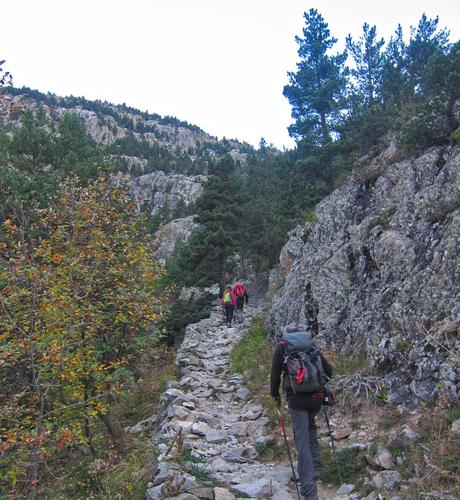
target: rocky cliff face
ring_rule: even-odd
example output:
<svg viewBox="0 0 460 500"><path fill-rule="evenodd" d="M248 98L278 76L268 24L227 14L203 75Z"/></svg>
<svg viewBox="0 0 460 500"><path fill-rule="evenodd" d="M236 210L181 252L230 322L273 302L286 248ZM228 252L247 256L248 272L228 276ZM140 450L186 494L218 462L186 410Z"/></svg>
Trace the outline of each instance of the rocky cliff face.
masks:
<svg viewBox="0 0 460 500"><path fill-rule="evenodd" d="M173 220L166 224L156 233L155 237L157 248L155 255L159 263L164 264L173 257L177 244L186 242L191 234L198 226L193 220L195 216L191 215L191 216Z"/></svg>
<svg viewBox="0 0 460 500"><path fill-rule="evenodd" d="M210 159L218 159L228 153L236 160L245 161L250 146L234 141L223 140L219 141L195 126L171 117L162 118L158 115L145 113L125 106L117 106L106 102L90 101L83 98L64 98L27 89L2 89L0 96L0 125L8 132L19 126L26 111L37 112L40 108L44 118L44 127L56 131L60 120L67 113L75 114L83 120L86 125L89 136L99 147L107 147L108 157L118 172L114 179L128 183L131 187L138 209L147 206L152 215L161 214L166 220L176 216L179 209L193 203L202 193L206 175L184 175L183 172L197 172L206 174ZM181 242L186 237L183 230L180 235L172 234L164 257L169 258L171 242L177 236Z"/></svg>
<svg viewBox="0 0 460 500"><path fill-rule="evenodd" d="M284 285L276 292L268 322L271 332L275 334L288 322L301 322L318 332L319 341L351 355L365 353L373 366L386 374L390 400L397 402L408 400L430 400L443 393L455 399L459 398L460 345L460 147L435 147L416 158L396 162L398 152L392 147L370 163L366 169L320 203L316 210L317 221L300 226L291 232L289 241L281 253L281 266L284 276ZM271 282L276 283L276 271Z"/></svg>
<svg viewBox="0 0 460 500"><path fill-rule="evenodd" d="M162 210L167 210L171 216L180 205L187 206L193 202L202 194L203 188L203 183L207 181L207 176L189 176L178 174L166 174L162 171L158 171L132 179L132 189L135 201L139 208L147 204L152 215L159 213Z"/></svg>

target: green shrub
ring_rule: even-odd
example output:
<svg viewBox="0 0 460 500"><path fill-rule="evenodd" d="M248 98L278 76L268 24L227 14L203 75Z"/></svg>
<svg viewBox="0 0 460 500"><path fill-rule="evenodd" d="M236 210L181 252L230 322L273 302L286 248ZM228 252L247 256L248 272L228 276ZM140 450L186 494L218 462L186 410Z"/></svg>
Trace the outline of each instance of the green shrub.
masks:
<svg viewBox="0 0 460 500"><path fill-rule="evenodd" d="M268 333L264 326L265 318L257 318L251 325L246 333L233 349L231 357L232 361L232 371L239 373L246 373L246 384L249 389L265 407L271 420L276 421L276 407L270 395L269 386L271 363L273 355L273 345L268 339Z"/></svg>
<svg viewBox="0 0 460 500"><path fill-rule="evenodd" d="M338 468L340 469L340 473L343 483L355 483L358 478L361 477L367 466L367 462L363 454L358 449L352 448L345 448L336 452L337 462L331 450L328 448L322 450L322 469L320 475L321 480L329 484L341 485L338 472Z"/></svg>
<svg viewBox="0 0 460 500"><path fill-rule="evenodd" d="M257 367L255 361L259 358L261 350L268 344L267 339L267 333L262 319L257 319L252 324L242 339L238 342L233 350L231 357L232 359L232 368L234 372L242 373L247 369ZM261 359L265 362L267 359Z"/></svg>
<svg viewBox="0 0 460 500"><path fill-rule="evenodd" d="M185 333L185 329L187 325L195 323L210 316L214 296L208 294L196 300L183 301L177 297L163 319L159 329L162 333L162 338L170 345L179 345L182 341Z"/></svg>
<svg viewBox="0 0 460 500"><path fill-rule="evenodd" d="M460 144L460 127L458 127L451 135L451 139L454 143L459 144Z"/></svg>
<svg viewBox="0 0 460 500"><path fill-rule="evenodd" d="M382 226L384 230L388 229L392 217L396 211L396 207L391 207L381 211L378 215L374 217L370 220L366 229L366 237L368 237L372 229L377 226Z"/></svg>
<svg viewBox="0 0 460 500"><path fill-rule="evenodd" d="M431 100L417 105L414 110L415 115L402 126L400 138L402 148L408 152L417 152L432 146L448 144L451 133L445 113L445 108L444 103L441 97L437 95L437 98Z"/></svg>
<svg viewBox="0 0 460 500"><path fill-rule="evenodd" d="M311 209L304 213L304 220L307 222L314 224L316 223L318 219L316 213L314 209Z"/></svg>
<svg viewBox="0 0 460 500"><path fill-rule="evenodd" d="M190 463L194 464L203 463L203 460L199 457L194 454L193 453L190 449L184 447L183 451L182 462L185 463L189 462Z"/></svg>
<svg viewBox="0 0 460 500"><path fill-rule="evenodd" d="M137 437L131 436L128 441L126 454L121 461L114 453L103 457L94 458L89 454L83 457L75 455L68 457L61 470L53 468L53 472L59 476L59 480L49 481L40 492L40 498L53 499L73 498L78 499L91 499L103 500L109 498L122 498L128 500L134 500L144 497L148 481L151 479L156 457L153 449L145 437Z"/></svg>
<svg viewBox="0 0 460 500"><path fill-rule="evenodd" d="M187 472L196 478L200 482L209 482L213 484L218 485L218 483L213 476L212 473L201 465L197 464L193 464L186 468Z"/></svg>

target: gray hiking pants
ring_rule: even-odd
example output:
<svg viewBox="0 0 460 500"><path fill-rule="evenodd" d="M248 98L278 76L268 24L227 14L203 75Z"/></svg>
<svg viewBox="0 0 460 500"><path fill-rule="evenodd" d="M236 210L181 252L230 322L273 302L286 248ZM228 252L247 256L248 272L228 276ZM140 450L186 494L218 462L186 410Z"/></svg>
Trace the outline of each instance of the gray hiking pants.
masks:
<svg viewBox="0 0 460 500"><path fill-rule="evenodd" d="M242 324L244 321L244 313L242 308L239 308L237 307L234 312L235 318L238 322Z"/></svg>
<svg viewBox="0 0 460 500"><path fill-rule="evenodd" d="M298 410L290 409L292 420L298 459L298 473L300 478L301 488L301 494L305 496L308 500L319 500L318 496L315 477L321 466L320 450L317 438L317 428L315 422L315 413L302 410Z"/></svg>

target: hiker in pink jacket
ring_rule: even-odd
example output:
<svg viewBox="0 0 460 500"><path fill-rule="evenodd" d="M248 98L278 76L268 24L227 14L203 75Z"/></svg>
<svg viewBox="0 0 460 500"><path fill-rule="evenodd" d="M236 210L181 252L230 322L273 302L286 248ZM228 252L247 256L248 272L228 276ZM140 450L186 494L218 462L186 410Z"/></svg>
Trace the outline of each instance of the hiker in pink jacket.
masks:
<svg viewBox="0 0 460 500"><path fill-rule="evenodd" d="M227 285L222 295L221 304L224 310L225 314L225 321L227 326L231 326L233 318L233 312L236 305L236 300L230 285Z"/></svg>

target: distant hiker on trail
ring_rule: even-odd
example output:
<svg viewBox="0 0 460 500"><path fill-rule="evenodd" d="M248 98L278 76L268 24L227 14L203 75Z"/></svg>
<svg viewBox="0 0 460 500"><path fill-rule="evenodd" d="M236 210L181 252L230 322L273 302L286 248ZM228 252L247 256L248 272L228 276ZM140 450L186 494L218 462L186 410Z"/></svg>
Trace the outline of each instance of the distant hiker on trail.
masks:
<svg viewBox="0 0 460 500"><path fill-rule="evenodd" d="M327 378L332 376L332 367L312 342L312 333L301 326L292 324L284 328L281 342L275 350L272 363L270 391L279 409L281 405L280 386L281 376L283 372L283 386L291 415L298 460L297 465L300 483L302 498L306 500L319 500L316 483L316 479L321 467L320 449L317 438L317 429L314 418L321 408L324 398L324 387Z"/></svg>
<svg viewBox="0 0 460 500"><path fill-rule="evenodd" d="M221 300L221 304L223 309L225 313L225 321L227 326L231 326L233 318L233 314L236 303L235 297L232 290L231 286L227 285L223 293Z"/></svg>
<svg viewBox="0 0 460 500"><path fill-rule="evenodd" d="M235 319L242 324L244 321L244 314L243 310L245 302L247 304L249 299L247 289L245 285L239 283L234 285L233 291L236 301Z"/></svg>

